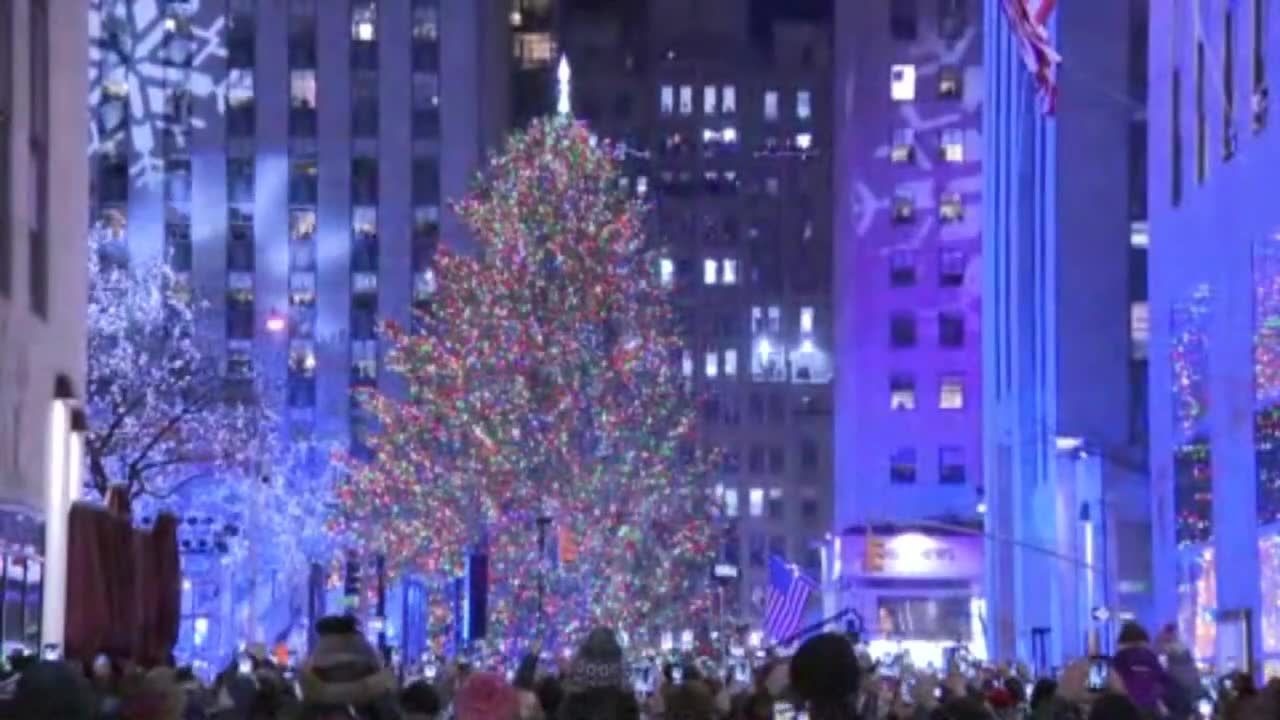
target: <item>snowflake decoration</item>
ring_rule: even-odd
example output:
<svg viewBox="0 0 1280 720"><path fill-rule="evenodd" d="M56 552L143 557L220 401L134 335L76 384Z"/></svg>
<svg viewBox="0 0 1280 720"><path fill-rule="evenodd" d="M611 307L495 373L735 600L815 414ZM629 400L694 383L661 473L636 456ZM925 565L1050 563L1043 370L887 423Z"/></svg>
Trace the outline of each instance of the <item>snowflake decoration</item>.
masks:
<svg viewBox="0 0 1280 720"><path fill-rule="evenodd" d="M89 0L90 57L89 68L89 106L95 115L114 91L127 100L124 119L108 136L95 118L90 124L90 156L117 145L131 153L130 176L134 182L151 185L159 182L164 166L162 137L171 124L165 108L171 90L184 87L193 102L218 100L225 90L226 77L214 77L210 63L228 55L223 40L226 18L219 12L200 13L200 0ZM174 64L166 59L169 38L180 22L187 30L190 63ZM189 128L201 128L206 125L200 113L192 112ZM211 103L220 112L223 102Z"/></svg>

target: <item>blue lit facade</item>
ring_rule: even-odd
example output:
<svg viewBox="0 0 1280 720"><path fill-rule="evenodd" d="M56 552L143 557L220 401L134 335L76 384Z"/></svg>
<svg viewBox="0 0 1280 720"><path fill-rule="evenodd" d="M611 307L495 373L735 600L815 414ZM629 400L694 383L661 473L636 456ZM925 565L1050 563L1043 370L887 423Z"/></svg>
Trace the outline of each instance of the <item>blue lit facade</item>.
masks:
<svg viewBox="0 0 1280 720"><path fill-rule="evenodd" d="M1242 633L1226 613L1250 611L1254 657L1271 672L1280 660L1280 510L1276 380L1278 369L1276 330L1280 213L1273 198L1280 148L1275 113L1268 108L1269 86L1280 71L1280 9L1273 0L1152 3L1149 57L1150 67L1151 351L1150 395L1154 584L1160 617L1175 618L1201 658L1223 668L1243 662Z"/></svg>
<svg viewBox="0 0 1280 720"><path fill-rule="evenodd" d="M431 257L441 242L466 247L465 234L445 206L465 191L484 154L508 127L505 2L440 3L435 0L185 0L93 0L90 11L93 220L119 229L137 256L163 256L211 303L204 321L231 378L251 367L267 379L285 431L296 445L312 450L298 483L320 493L331 480L322 460L334 445L360 450L366 419L351 397L355 387L391 386L375 329L381 320L410 325L413 309L425 307L432 289ZM200 518L183 535L190 585L184 595L183 643L229 647L243 639L276 640L307 605L302 578L252 564L254 556L218 561L222 518Z"/></svg>

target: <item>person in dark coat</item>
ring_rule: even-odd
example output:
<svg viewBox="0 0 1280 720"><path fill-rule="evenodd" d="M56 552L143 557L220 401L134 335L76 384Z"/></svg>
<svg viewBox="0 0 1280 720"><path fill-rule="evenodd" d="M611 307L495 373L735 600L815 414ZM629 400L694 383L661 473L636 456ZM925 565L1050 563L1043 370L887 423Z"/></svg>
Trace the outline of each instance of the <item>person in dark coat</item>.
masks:
<svg viewBox="0 0 1280 720"><path fill-rule="evenodd" d="M400 720L401 716L396 699L397 682L395 676L383 667L381 656L360 632L354 618L347 616L332 616L321 619L316 625L317 640L314 649L299 673L302 701L299 720L328 720L332 717L355 718L362 720Z"/></svg>
<svg viewBox="0 0 1280 720"><path fill-rule="evenodd" d="M1128 695L1138 709L1148 716L1166 714L1164 701L1171 682L1153 649L1147 632L1136 622L1126 622L1122 628L1118 638L1118 649L1112 660L1113 668L1119 676Z"/></svg>

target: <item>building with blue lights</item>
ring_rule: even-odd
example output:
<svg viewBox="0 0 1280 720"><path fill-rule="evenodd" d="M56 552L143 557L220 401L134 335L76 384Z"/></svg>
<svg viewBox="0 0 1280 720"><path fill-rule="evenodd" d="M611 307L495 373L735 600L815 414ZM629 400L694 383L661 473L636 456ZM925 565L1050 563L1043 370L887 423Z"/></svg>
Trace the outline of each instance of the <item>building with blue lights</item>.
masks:
<svg viewBox="0 0 1280 720"><path fill-rule="evenodd" d="M90 68L92 219L125 237L134 257L163 256L209 303L204 326L214 334L229 377L250 367L269 380L285 433L323 458L334 444L360 450L367 420L351 397L354 388L389 384L375 327L385 319L408 325L433 292L431 258L440 242L466 248L468 239L447 204L465 193L483 156L509 129L510 36L506 1L440 2L433 0L92 0L89 18L92 36ZM278 577L271 567L228 568L219 557L219 537L189 528L224 528L224 518L204 518L198 509L186 519L183 642L225 649L242 640L276 641L308 605L307 578ZM326 482L326 472L316 468L315 484Z"/></svg>
<svg viewBox="0 0 1280 720"><path fill-rule="evenodd" d="M1276 169L1280 159L1279 119L1268 110L1269 85L1280 72L1280 7L1272 0L1180 2L1152 3L1149 52L1151 293L1150 396L1154 585L1159 615L1177 622L1201 659L1216 662L1219 668L1241 667L1249 656L1273 673L1280 659L1280 458L1277 449L1278 314L1280 310L1280 209L1275 201Z"/></svg>
<svg viewBox="0 0 1280 720"><path fill-rule="evenodd" d="M986 1L983 256L983 451L986 506L988 634L994 656L1031 658L1045 668L1088 653L1087 638L1096 638L1104 651L1115 634L1115 620L1126 616L1159 623L1151 608L1145 382L1147 356L1145 137L1146 2L1059 3L1049 24L1054 43L1064 59L1057 71L1058 94L1055 115L1045 116L999 0Z"/></svg>

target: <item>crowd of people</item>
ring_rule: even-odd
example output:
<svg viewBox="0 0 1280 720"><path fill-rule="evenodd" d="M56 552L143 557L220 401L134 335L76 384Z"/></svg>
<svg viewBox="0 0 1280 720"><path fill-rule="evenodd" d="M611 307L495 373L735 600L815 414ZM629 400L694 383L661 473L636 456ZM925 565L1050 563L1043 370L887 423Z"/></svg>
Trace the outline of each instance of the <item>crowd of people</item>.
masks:
<svg viewBox="0 0 1280 720"><path fill-rule="evenodd" d="M871 660L845 636L831 633L810 637L788 658L765 658L744 678L741 672L719 673L707 662L666 663L653 681L639 684L613 631L603 628L592 631L569 659L550 668L534 654L525 657L513 674L503 674L460 662L402 681L362 633L353 617L328 617L317 623L313 651L296 671L278 666L263 654L245 654L208 684L200 681L187 669L123 669L104 661L85 668L55 660L19 662L0 686L6 697L0 707L0 720L1108 720L1255 720L1280 720L1280 679L1258 689L1247 675L1237 674L1205 686L1187 649L1164 636L1153 646L1142 627L1127 624L1119 634L1117 650L1111 658L1084 658L1051 677L1033 679L1025 669L956 662L944 670L916 669L906 664Z"/></svg>

